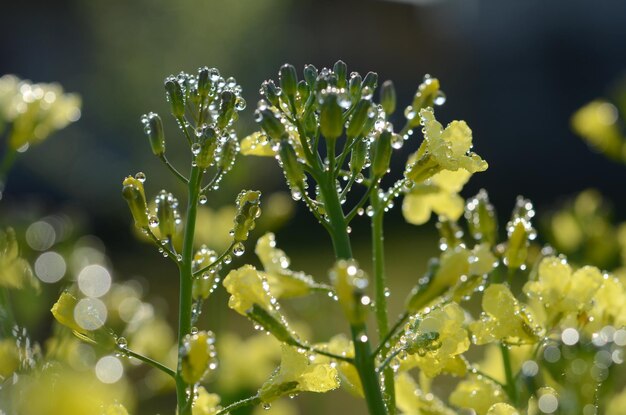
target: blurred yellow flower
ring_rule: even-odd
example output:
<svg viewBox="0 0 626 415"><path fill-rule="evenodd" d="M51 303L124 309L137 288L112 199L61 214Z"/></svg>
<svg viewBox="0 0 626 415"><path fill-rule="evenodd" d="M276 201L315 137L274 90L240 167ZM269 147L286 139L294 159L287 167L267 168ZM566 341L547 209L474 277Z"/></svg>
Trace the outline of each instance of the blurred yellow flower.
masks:
<svg viewBox="0 0 626 415"><path fill-rule="evenodd" d="M396 377L395 383L396 403L397 407L403 415L420 415L424 414L433 415L454 415L457 413L449 408L438 398L431 393L426 393L420 389L416 383L407 372L401 372Z"/></svg>
<svg viewBox="0 0 626 415"><path fill-rule="evenodd" d="M252 265L245 265L237 269L230 271L224 280L223 285L231 296L228 303L229 307L233 309L242 315L246 316L248 311L252 308L254 303L266 310L273 310L273 306L275 300L270 293L269 289L269 285L264 277Z"/></svg>
<svg viewBox="0 0 626 415"><path fill-rule="evenodd" d="M193 415L212 415L216 414L219 410L220 399L219 395L213 393L209 393L203 386L198 386L196 390L197 396L195 400L193 401L192 412Z"/></svg>
<svg viewBox="0 0 626 415"><path fill-rule="evenodd" d="M501 387L494 382L482 376L473 376L460 382L451 394L448 401L453 405L462 408L473 409L477 415L486 415L490 409L496 404L506 401L506 396Z"/></svg>
<svg viewBox="0 0 626 415"><path fill-rule="evenodd" d="M26 145L36 144L44 140L52 133L66 127L69 123L77 121L81 114L80 108L81 102L79 95L65 93L60 85L55 83L49 84L40 83L34 84L26 80L21 80L13 75L0 76L0 127L5 122L12 123L8 141L9 146L14 150L21 149Z"/></svg>
<svg viewBox="0 0 626 415"><path fill-rule="evenodd" d="M624 152L623 138L616 123L618 116L618 109L612 104L603 100L596 100L587 104L574 113L571 119L571 123L573 130L583 138L591 145L610 157L616 159L624 159L626 155Z"/></svg>
<svg viewBox="0 0 626 415"><path fill-rule="evenodd" d="M259 390L259 396L263 402L270 402L284 395L302 392L316 392L320 393L329 391L340 387L338 374L336 368L332 365L328 363L312 363L307 355L290 346L282 345L282 354L280 367Z"/></svg>
<svg viewBox="0 0 626 415"><path fill-rule="evenodd" d="M19 247L16 238L15 231L10 227L5 230L0 230L0 286L11 288L21 288L25 285L29 285L39 290L39 282L35 277L29 264L26 260L20 257L19 252Z"/></svg>

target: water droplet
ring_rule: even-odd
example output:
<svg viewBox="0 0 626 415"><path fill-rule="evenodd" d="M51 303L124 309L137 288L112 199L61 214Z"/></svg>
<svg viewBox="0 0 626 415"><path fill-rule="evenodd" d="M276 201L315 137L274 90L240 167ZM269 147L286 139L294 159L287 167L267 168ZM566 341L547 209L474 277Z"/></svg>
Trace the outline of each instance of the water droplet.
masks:
<svg viewBox="0 0 626 415"><path fill-rule="evenodd" d="M197 155L200 153L201 149L201 145L198 143L193 143L191 146L191 150L193 155Z"/></svg>
<svg viewBox="0 0 626 415"><path fill-rule="evenodd" d="M266 402L262 404L262 408L265 410L269 410L271 408L271 404Z"/></svg>
<svg viewBox="0 0 626 415"><path fill-rule="evenodd" d="M146 175L142 172L138 172L135 176L135 180L136 179L142 183L144 183L146 179Z"/></svg>
<svg viewBox="0 0 626 415"><path fill-rule="evenodd" d="M198 200L201 205L205 205L206 204L208 199L207 199L206 195L200 195Z"/></svg>
<svg viewBox="0 0 626 415"><path fill-rule="evenodd" d="M446 101L446 96L442 91L438 91L433 101L434 104L438 106L439 106L443 105Z"/></svg>
<svg viewBox="0 0 626 415"><path fill-rule="evenodd" d="M199 330L198 329L198 328L194 326L195 327L192 327L190 331L192 335L193 335L197 334Z"/></svg>
<svg viewBox="0 0 626 415"><path fill-rule="evenodd" d="M149 218L149 223L150 227L154 228L158 226L159 224L158 218L156 216L152 215Z"/></svg>
<svg viewBox="0 0 626 415"><path fill-rule="evenodd" d="M128 345L128 343L125 337L118 337L116 341L117 346L122 349L126 349Z"/></svg>
<svg viewBox="0 0 626 415"><path fill-rule="evenodd" d="M241 242L237 242L233 247L232 251L235 256L240 256L244 254L245 250L245 246Z"/></svg>

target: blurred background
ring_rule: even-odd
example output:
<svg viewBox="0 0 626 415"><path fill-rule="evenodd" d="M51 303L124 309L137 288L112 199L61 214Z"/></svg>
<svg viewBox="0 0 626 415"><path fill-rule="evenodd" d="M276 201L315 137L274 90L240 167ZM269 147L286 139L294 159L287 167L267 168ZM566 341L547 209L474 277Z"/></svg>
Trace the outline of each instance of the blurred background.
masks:
<svg viewBox="0 0 626 415"><path fill-rule="evenodd" d="M594 187L611 202L616 220L626 219L625 167L595 152L570 130L571 113L598 96L608 96L626 73L626 5L623 1L543 0L407 0L403 1L361 0L233 0L35 1L3 3L0 30L0 75L11 73L34 82L60 82L66 90L83 96L82 119L21 155L10 176L0 209L0 225L26 229L29 223L47 218L69 224L67 241L89 234L86 244L104 251L115 282L138 278L144 294L166 318L174 319L165 304L175 307L176 271L148 246L134 239L129 212L120 194L122 177L141 171L147 174L146 190L151 195L163 188L183 196L180 186L152 155L138 118L147 111L159 112L165 120L169 159L181 167L188 163L188 150L168 113L162 85L165 76L183 71L194 72L201 66L218 67L225 76L234 76L243 87L248 106L238 126L242 137L256 130L252 118L262 80L276 78L280 64L331 66L338 58L347 62L349 70L378 72L381 80L392 79L396 86L400 109L409 104L425 73L439 78L448 100L437 112L440 120L466 119L474 133L474 150L490 163L488 171L474 176L462 194L469 197L485 187L504 224L519 193L533 200L540 216L581 190ZM293 267L323 278L333 259L328 239L303 206L293 204L278 194L274 205L276 222L265 226L276 230L278 243L291 256ZM405 224L398 208L387 216L387 241L392 293L404 293L425 268L426 260L437 252L434 223L418 228ZM261 189L267 196L285 190L283 176L273 159L242 159L207 205L216 210L232 203L240 188ZM69 270L66 278L54 284L41 302L19 310L26 322L31 317L36 337L45 338L50 331L50 318L40 318L71 278ZM219 333L224 327L239 326L243 319L224 312L225 296L219 295L204 317L205 325ZM368 223L362 218L353 225L358 259L369 268ZM172 402L169 396L147 400L135 413L156 413L161 402ZM232 216L215 214L214 229L229 230ZM343 326L330 324L312 337L321 341ZM314 298L312 307L298 306L303 321L320 309ZM396 158L398 172L412 147L407 145ZM403 294L392 302L392 316L400 310ZM250 253L239 263L257 261ZM346 398L346 406L357 402Z"/></svg>

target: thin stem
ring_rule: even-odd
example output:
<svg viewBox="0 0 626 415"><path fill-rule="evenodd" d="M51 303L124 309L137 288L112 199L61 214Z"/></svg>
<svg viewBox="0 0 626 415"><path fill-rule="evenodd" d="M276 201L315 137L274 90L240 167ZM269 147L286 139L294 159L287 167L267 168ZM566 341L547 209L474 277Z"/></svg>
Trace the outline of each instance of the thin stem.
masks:
<svg viewBox="0 0 626 415"><path fill-rule="evenodd" d="M233 411L244 407L253 405L257 405L262 402L260 398L257 394L248 398L238 401L227 406L215 414L218 415L225 415L229 414Z"/></svg>
<svg viewBox="0 0 626 415"><path fill-rule="evenodd" d="M410 316L409 312L405 312L405 313L401 315L394 325L388 332L386 336L381 340L379 345L374 352L374 356L378 355L386 345L396 333L399 328L403 325Z"/></svg>
<svg viewBox="0 0 626 415"><path fill-rule="evenodd" d="M312 346L304 344L303 344L299 342L296 343L297 347L307 350L314 353L326 356L331 358L349 363L354 364L354 359L343 356L338 355L322 350L315 348Z"/></svg>
<svg viewBox="0 0 626 415"><path fill-rule="evenodd" d="M177 254L166 244L161 243L164 242L158 238L152 231L149 227L142 228L159 249L163 249L164 252L167 253L168 257L174 261L179 266L179 262L177 258Z"/></svg>
<svg viewBox="0 0 626 415"><path fill-rule="evenodd" d="M207 185L202 188L200 192L202 194L203 194L212 188L212 187L221 176L223 174L223 170L222 169L218 169L218 170L214 176Z"/></svg>
<svg viewBox="0 0 626 415"><path fill-rule="evenodd" d="M191 415L192 411L191 398L190 400L187 394L188 385L182 376L182 359L180 355L185 336L191 332L192 316L192 297L193 275L192 267L193 257L193 246L199 193L199 189L202 177L201 170L196 166L192 166L190 176L188 187L188 205L184 233L182 257L180 268L180 286L178 340L179 354L177 371L176 376L176 388L178 412L179 415Z"/></svg>
<svg viewBox="0 0 626 415"><path fill-rule="evenodd" d="M372 259L373 263L375 282L375 311L379 338L385 338L389 332L389 326L387 306L387 294L384 258L384 236L383 232L384 208L376 185L375 190L370 192L370 201L374 211L371 223L371 230L373 255ZM383 381L389 409L392 414L395 413L395 394L394 373L391 367L383 370ZM381 343L382 347L381 352L384 356L388 349L385 343Z"/></svg>
<svg viewBox="0 0 626 415"><path fill-rule="evenodd" d="M175 379L176 377L176 372L172 369L166 366L161 363L146 356L142 355L127 348L118 347L121 354L130 357L135 358L161 371L166 374Z"/></svg>
<svg viewBox="0 0 626 415"><path fill-rule="evenodd" d="M385 370L389 364L393 359L394 358L403 351L406 350L402 348L398 348L389 354L377 368L377 372L379 373L382 371L387 371Z"/></svg>
<svg viewBox="0 0 626 415"><path fill-rule="evenodd" d="M176 177L182 182L185 184L188 184L188 179L177 170L169 161L166 157L165 154L163 154L159 156L160 159L165 165L174 175Z"/></svg>
<svg viewBox="0 0 626 415"><path fill-rule="evenodd" d="M304 190L301 190L302 196L303 199L305 203L314 216L325 229L329 232L331 231L330 226L322 216L320 215L315 206L315 201L312 200Z"/></svg>
<svg viewBox="0 0 626 415"><path fill-rule="evenodd" d="M6 185L6 180L8 173L14 164L17 158L18 152L8 145L7 148L0 164L0 197Z"/></svg>
<svg viewBox="0 0 626 415"><path fill-rule="evenodd" d="M179 125L183 132L189 144L189 145L193 144L193 141L189 133L187 125L189 125L188 124L184 116L180 116L182 117L177 117L177 122L178 120Z"/></svg>
<svg viewBox="0 0 626 415"><path fill-rule="evenodd" d="M371 182L368 188L359 201L346 216L347 223L350 223L358 213L359 209L363 207L367 201L376 190L378 190L377 183L379 182L376 180Z"/></svg>
<svg viewBox="0 0 626 415"><path fill-rule="evenodd" d="M342 200L344 199L354 183L355 183L356 179L356 174L351 174L346 185L340 194L339 198Z"/></svg>
<svg viewBox="0 0 626 415"><path fill-rule="evenodd" d="M498 385L503 389L506 389L506 386L496 379L489 375L483 372L475 367L468 365L468 369L473 373L481 376L487 379L488 379Z"/></svg>
<svg viewBox="0 0 626 415"><path fill-rule="evenodd" d="M193 278L194 278L211 269L218 265L221 261L223 261L225 257L231 253L233 249L236 244L236 242L232 242L228 248L213 262L210 264L192 273Z"/></svg>
<svg viewBox="0 0 626 415"><path fill-rule="evenodd" d="M502 343L501 342L500 347L502 357L506 380L506 390L509 397L514 405L517 405L518 401L518 397L515 378L512 368L509 350L508 346Z"/></svg>

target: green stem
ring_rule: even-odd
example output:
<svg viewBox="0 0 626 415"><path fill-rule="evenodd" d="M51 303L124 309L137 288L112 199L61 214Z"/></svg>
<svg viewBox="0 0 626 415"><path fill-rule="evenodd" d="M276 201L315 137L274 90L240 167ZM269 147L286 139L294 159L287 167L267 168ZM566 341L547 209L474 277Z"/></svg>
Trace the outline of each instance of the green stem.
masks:
<svg viewBox="0 0 626 415"><path fill-rule="evenodd" d="M502 343L501 342L500 347L504 368L506 381L506 390L509 397L514 406L516 406L518 402L518 397L515 378L512 368L509 350L508 346Z"/></svg>
<svg viewBox="0 0 626 415"><path fill-rule="evenodd" d="M372 218L371 227L373 258L373 264L375 280L375 309L378 332L379 339L383 339L389 334L389 326L387 306L386 284L386 280L384 260L384 237L383 233L384 207L378 193L377 189L371 192L370 199L374 210L374 214ZM394 373L392 367L386 367L383 372L383 380L384 388L390 414L395 414L395 396ZM383 355L387 353L388 349L384 342L382 344L381 351Z"/></svg>
<svg viewBox="0 0 626 415"><path fill-rule="evenodd" d="M176 377L176 372L170 368L146 356L142 355L127 348L118 348L121 354L130 357L135 358L161 371L171 377L175 379Z"/></svg>
<svg viewBox="0 0 626 415"><path fill-rule="evenodd" d="M387 414L375 367L374 361L371 357L371 350L365 324L364 323L351 325L351 331L355 352L355 366L359 375L370 415L385 415Z"/></svg>
<svg viewBox="0 0 626 415"><path fill-rule="evenodd" d="M259 396L256 395L251 397L238 401L227 406L215 414L218 415L226 415L231 413L231 412L244 407L253 405L257 405L262 402Z"/></svg>
<svg viewBox="0 0 626 415"><path fill-rule="evenodd" d="M178 342L179 350L178 363L176 375L176 391L177 397L178 415L191 415L192 411L191 404L191 400L187 394L187 390L189 386L182 377L182 366L181 352L185 336L191 332L192 318L192 297L193 275L192 267L193 255L193 245L200 185L202 176L201 171L197 166L192 166L188 186L188 203L183 243L182 258L180 269L179 319L178 332Z"/></svg>
<svg viewBox="0 0 626 415"><path fill-rule="evenodd" d="M394 342L391 341L394 336L399 328L407 321L410 315L409 312L406 312L400 316L392 328L388 332L386 336L381 340L379 345L374 352L374 356L378 355L382 351L384 346L388 350Z"/></svg>
<svg viewBox="0 0 626 415"><path fill-rule="evenodd" d="M351 330L355 351L354 364L359 375L370 415L387 415L386 410L376 371L366 327L364 323L351 324ZM347 228L347 224L334 184L334 173L331 169L328 173L328 180L321 182L320 186L330 224L330 234L337 259L352 259L352 249Z"/></svg>

